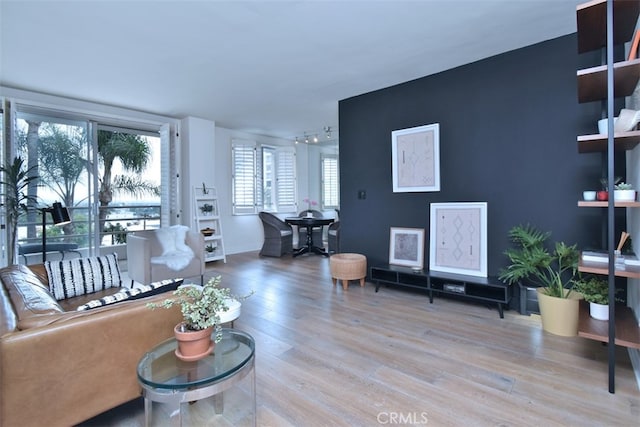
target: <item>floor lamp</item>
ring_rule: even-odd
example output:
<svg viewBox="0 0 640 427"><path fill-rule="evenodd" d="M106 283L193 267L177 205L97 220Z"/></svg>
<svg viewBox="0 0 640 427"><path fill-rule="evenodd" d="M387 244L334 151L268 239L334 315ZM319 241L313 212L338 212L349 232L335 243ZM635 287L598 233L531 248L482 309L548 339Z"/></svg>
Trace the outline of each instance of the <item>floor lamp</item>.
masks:
<svg viewBox="0 0 640 427"><path fill-rule="evenodd" d="M71 222L69 214L67 208L62 206L61 202L54 202L51 207L41 208L42 216L42 262L44 263L46 260L46 214L51 213L54 225L58 226L67 224Z"/></svg>

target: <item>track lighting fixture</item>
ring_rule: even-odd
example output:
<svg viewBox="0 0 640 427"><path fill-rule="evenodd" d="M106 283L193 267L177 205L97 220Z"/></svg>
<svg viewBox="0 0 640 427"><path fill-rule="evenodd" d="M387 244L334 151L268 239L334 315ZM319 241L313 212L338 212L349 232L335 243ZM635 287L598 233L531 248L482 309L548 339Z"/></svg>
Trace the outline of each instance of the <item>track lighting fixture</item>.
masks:
<svg viewBox="0 0 640 427"><path fill-rule="evenodd" d="M300 142L303 142L307 144L312 143L319 143L320 139L319 135L322 133L318 132L313 132L308 133L305 131L302 137L296 136L294 138L294 143L297 144ZM322 128L327 140L331 140L333 130L331 126L326 126Z"/></svg>
<svg viewBox="0 0 640 427"><path fill-rule="evenodd" d="M324 128L325 134L327 139L330 139L331 137L331 126L327 126L325 127Z"/></svg>

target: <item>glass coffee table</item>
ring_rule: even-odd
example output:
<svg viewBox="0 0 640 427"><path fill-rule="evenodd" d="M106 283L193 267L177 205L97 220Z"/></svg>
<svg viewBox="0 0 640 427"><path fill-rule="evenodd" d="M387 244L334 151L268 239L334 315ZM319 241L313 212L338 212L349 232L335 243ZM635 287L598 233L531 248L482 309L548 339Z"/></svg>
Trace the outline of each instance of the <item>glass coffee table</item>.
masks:
<svg viewBox="0 0 640 427"><path fill-rule="evenodd" d="M185 362L178 359L175 355L177 344L173 338L163 342L145 354L140 361L137 368L138 380L142 388L145 410L145 425L151 425L153 402L167 403L172 422L180 426L182 422L181 411L182 404L189 403L215 395L214 406L216 414L223 413L223 391L228 389L250 374L253 425L256 426L255 363L255 341L249 334L234 329L222 329L222 340L216 344L212 354L201 360L193 362Z"/></svg>

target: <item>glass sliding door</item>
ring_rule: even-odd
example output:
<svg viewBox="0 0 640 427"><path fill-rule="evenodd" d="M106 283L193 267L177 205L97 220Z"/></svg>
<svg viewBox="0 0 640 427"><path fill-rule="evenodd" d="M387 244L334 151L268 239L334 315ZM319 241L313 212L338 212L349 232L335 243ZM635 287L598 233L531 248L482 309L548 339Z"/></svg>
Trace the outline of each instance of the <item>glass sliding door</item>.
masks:
<svg viewBox="0 0 640 427"><path fill-rule="evenodd" d="M100 238L99 245L104 251L111 252L115 247L125 245L128 232L139 230L159 228L161 221L161 211L160 198L162 171L161 142L160 133L101 125L97 125L97 196L98 210L97 227Z"/></svg>
<svg viewBox="0 0 640 427"><path fill-rule="evenodd" d="M18 255L9 259L8 243L9 239L5 223L0 229L2 241L2 266L15 262L31 264L41 262L43 244L46 240L47 260L59 259L71 251L83 256L99 255L116 252L121 259L126 257L127 232L171 225L180 220L179 194L178 189L179 140L175 125L116 119L7 101L4 105L5 136L0 153L0 161L19 156L24 160L24 170L30 168L37 177L23 192L31 198L27 211L20 216L17 228ZM68 208L72 222L60 227L53 225L51 215L46 213L44 227L42 213L56 201ZM4 222L6 216L0 209Z"/></svg>
<svg viewBox="0 0 640 427"><path fill-rule="evenodd" d="M71 117L57 116L27 108L22 109L18 106L15 122L13 149L17 156L22 157L26 166L36 171L39 178L28 186L27 191L36 201L31 202L27 214L20 218L18 229L19 263L35 263L42 255L42 244L46 236L47 251L59 249L61 257L65 250L75 250L87 255L93 253L93 234L92 205L93 201L92 150L90 126L89 122ZM52 225L50 215L44 214L43 208L49 208L54 202L59 202L69 210L72 222L59 227Z"/></svg>

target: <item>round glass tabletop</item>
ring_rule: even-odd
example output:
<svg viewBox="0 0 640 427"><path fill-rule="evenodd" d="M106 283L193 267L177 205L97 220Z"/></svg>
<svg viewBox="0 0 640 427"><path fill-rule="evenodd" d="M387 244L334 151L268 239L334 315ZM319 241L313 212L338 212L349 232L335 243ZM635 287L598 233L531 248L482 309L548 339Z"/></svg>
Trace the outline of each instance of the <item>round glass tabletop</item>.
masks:
<svg viewBox="0 0 640 427"><path fill-rule="evenodd" d="M137 374L140 382L148 386L159 389L183 389L203 386L221 381L231 376L250 362L255 354L255 340L248 334L234 329L222 329L222 340L216 344L213 353L201 360L192 362L181 361L175 354L177 343L174 338L164 341L144 355L137 366Z"/></svg>

